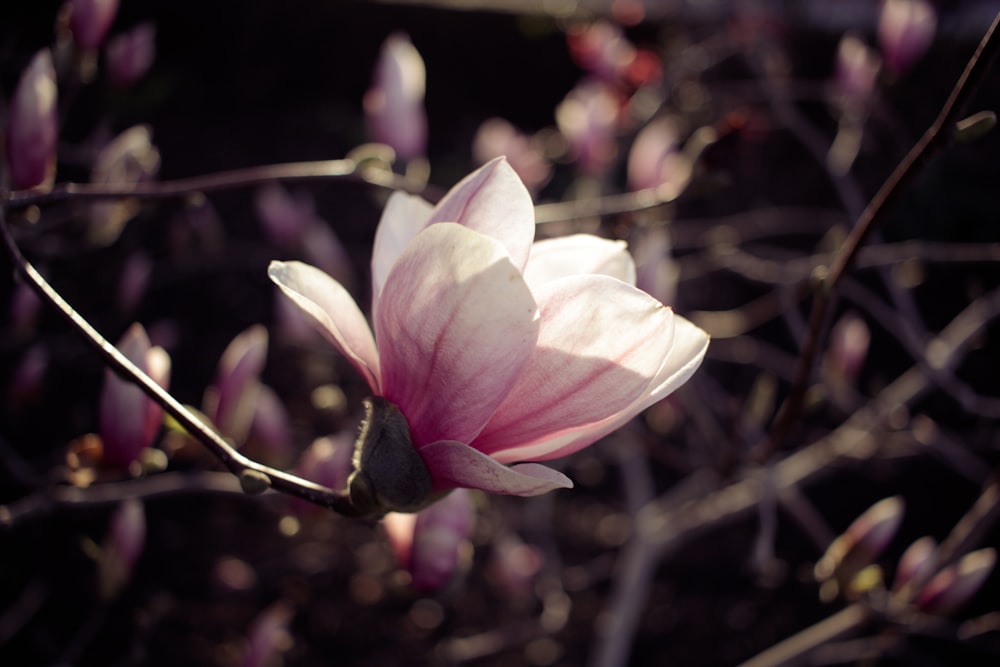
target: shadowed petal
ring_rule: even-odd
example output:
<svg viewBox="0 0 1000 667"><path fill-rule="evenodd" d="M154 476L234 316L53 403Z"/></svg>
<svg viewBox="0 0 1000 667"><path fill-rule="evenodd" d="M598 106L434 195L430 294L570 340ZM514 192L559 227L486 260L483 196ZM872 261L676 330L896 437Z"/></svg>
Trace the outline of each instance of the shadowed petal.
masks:
<svg viewBox="0 0 1000 667"><path fill-rule="evenodd" d="M385 281L392 267L409 242L425 227L430 214L433 209L432 205L417 196L396 191L389 197L379 222L375 235L371 269L372 273L373 302L377 300ZM372 313L377 311L373 303Z"/></svg>
<svg viewBox="0 0 1000 667"><path fill-rule="evenodd" d="M498 158L488 163L459 182L437 205L427 221L428 225L439 222L455 222L498 240L505 246L514 265L521 271L525 267L534 236L535 218L531 197L524 185L505 158Z"/></svg>
<svg viewBox="0 0 1000 667"><path fill-rule="evenodd" d="M589 234L578 234L539 241L533 244L524 274L525 280L534 292L550 281L571 275L588 274L598 274L610 276L632 285L636 285L636 267L624 241L613 241Z"/></svg>
<svg viewBox="0 0 1000 667"><path fill-rule="evenodd" d="M373 391L379 394L380 386L379 356L372 333L362 313L348 292L336 281L315 267L299 262L288 262L272 261L267 274L281 289L284 293L319 324L321 331L348 359L366 380Z"/></svg>
<svg viewBox="0 0 1000 667"><path fill-rule="evenodd" d="M538 495L560 488L570 488L574 485L565 475L548 467L533 463L521 464L509 467L501 464L469 446L457 441L440 441L424 447L419 451L432 474L437 488L442 490L457 487L472 488L494 493L522 496Z"/></svg>
<svg viewBox="0 0 1000 667"><path fill-rule="evenodd" d="M482 429L520 373L532 351L538 334L538 311L531 294L500 242L457 224L443 223L430 226L411 241L387 278L375 324L377 337L380 342L382 395L396 404L407 418L415 445L447 439L471 441Z"/></svg>
<svg viewBox="0 0 1000 667"><path fill-rule="evenodd" d="M708 336L645 293L607 276L572 276L547 284L538 294L542 320L538 344L529 363L518 382L473 446L502 462L550 459L572 453L627 422L630 418L680 385L698 367Z"/></svg>

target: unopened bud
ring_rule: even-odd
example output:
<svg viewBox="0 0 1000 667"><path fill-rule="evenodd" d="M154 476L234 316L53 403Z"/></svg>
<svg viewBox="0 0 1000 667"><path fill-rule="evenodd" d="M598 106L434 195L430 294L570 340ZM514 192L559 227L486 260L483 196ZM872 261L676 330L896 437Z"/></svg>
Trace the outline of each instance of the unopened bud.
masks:
<svg viewBox="0 0 1000 667"><path fill-rule="evenodd" d="M468 540L472 527L474 515L470 492L466 489L456 489L440 500L415 515L391 513L385 517L384 525L400 565L409 571L413 588L422 594L438 591L452 581L471 549Z"/></svg>
<svg viewBox="0 0 1000 667"><path fill-rule="evenodd" d="M70 26L74 40L82 50L93 51L100 47L106 36L115 18L119 5L119 0L69 0L70 14Z"/></svg>
<svg viewBox="0 0 1000 667"><path fill-rule="evenodd" d="M407 161L423 156L426 150L427 124L424 103L426 72L423 59L405 34L397 33L390 36L384 43L375 69L373 85L364 98L364 108L372 138L393 148L400 159Z"/></svg>
<svg viewBox="0 0 1000 667"><path fill-rule="evenodd" d="M152 65L156 51L156 27L151 23L142 23L127 31L112 38L106 47L106 60L109 80L113 85L123 88L133 85L145 75Z"/></svg>
<svg viewBox="0 0 1000 667"><path fill-rule="evenodd" d="M46 49L37 53L22 74L12 99L7 127L7 161L12 189L50 188L54 180L58 126L57 113L57 84L51 53Z"/></svg>
<svg viewBox="0 0 1000 667"><path fill-rule="evenodd" d="M925 536L912 543L902 555L899 562L893 584L893 590L899 591L905 586L909 585L913 582L918 582L926 580L937 566L937 544L933 538Z"/></svg>
<svg viewBox="0 0 1000 667"><path fill-rule="evenodd" d="M275 660L276 656L286 651L292 647L292 639L289 633L289 625L293 617L293 610L289 605L283 602L278 602L264 610L253 620L247 634L247 648L242 663L242 667L265 667L269 665L278 664Z"/></svg>
<svg viewBox="0 0 1000 667"><path fill-rule="evenodd" d="M933 39L937 26L935 10L927 0L884 0L878 24L878 39L886 65L891 73L898 76L910 68L926 51Z"/></svg>
<svg viewBox="0 0 1000 667"><path fill-rule="evenodd" d="M133 498L123 502L112 517L99 559L99 578L101 595L105 599L115 598L130 578L136 562L144 547L146 535L146 521L142 502Z"/></svg>
<svg viewBox="0 0 1000 667"><path fill-rule="evenodd" d="M879 501L856 519L845 532L836 538L815 566L814 573L818 581L837 581L840 590L846 591L851 581L865 568L875 561L891 540L898 528L904 514L904 504L901 497L895 496Z"/></svg>
<svg viewBox="0 0 1000 667"><path fill-rule="evenodd" d="M986 548L965 554L955 565L945 568L932 578L917 596L916 604L920 610L931 614L946 615L954 612L974 596L982 586L993 569L996 561L996 549Z"/></svg>

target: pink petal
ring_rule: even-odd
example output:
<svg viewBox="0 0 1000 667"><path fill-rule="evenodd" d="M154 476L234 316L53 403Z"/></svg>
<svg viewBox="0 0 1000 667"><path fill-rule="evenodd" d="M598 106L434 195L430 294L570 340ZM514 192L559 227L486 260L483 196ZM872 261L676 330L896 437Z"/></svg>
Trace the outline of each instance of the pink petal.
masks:
<svg viewBox="0 0 1000 667"><path fill-rule="evenodd" d="M545 466L529 463L508 467L465 444L455 441L438 441L422 448L420 453L431 472L437 489L460 488L471 488L493 493L522 496L535 496L560 488L572 488L573 484L564 474Z"/></svg>
<svg viewBox="0 0 1000 667"><path fill-rule="evenodd" d="M500 242L452 222L432 225L415 238L400 257L386 281L375 323L382 364L382 395L396 404L408 419L415 446L448 438L470 442L487 422L527 362L538 336L538 311L531 294Z"/></svg>
<svg viewBox="0 0 1000 667"><path fill-rule="evenodd" d="M636 267L624 241L613 241L589 234L578 234L539 241L532 245L528 263L524 271L524 278L533 291L537 291L547 282L570 275L589 274L600 274L610 276L632 285L636 284Z"/></svg>
<svg viewBox="0 0 1000 667"><path fill-rule="evenodd" d="M373 391L378 393L380 385L379 356L371 330L356 303L343 286L315 267L299 262L288 262L272 261L268 270L268 275L290 299L317 322L321 331L354 366L366 380Z"/></svg>
<svg viewBox="0 0 1000 667"><path fill-rule="evenodd" d="M538 293L542 322L537 348L519 381L473 445L502 462L542 460L566 455L582 448L615 429L681 384L698 367L708 336L642 291L605 276L574 276L550 283Z"/></svg>
<svg viewBox="0 0 1000 667"><path fill-rule="evenodd" d="M500 157L488 163L459 182L437 205L427 221L427 225L439 222L455 222L498 240L505 246L514 264L519 270L523 270L527 261L534 236L535 218L531 197L524 185L505 158Z"/></svg>
<svg viewBox="0 0 1000 667"><path fill-rule="evenodd" d="M420 197L397 191L391 194L382 213L375 235L371 267L373 303L372 313L377 312L375 304L392 267L409 242L425 227L433 207Z"/></svg>

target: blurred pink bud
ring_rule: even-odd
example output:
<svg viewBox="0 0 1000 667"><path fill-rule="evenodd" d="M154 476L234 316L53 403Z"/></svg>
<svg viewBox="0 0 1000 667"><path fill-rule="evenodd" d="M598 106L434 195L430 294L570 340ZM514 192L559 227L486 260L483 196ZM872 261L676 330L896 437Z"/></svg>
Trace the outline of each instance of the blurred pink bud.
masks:
<svg viewBox="0 0 1000 667"><path fill-rule="evenodd" d="M472 153L474 161L480 165L485 164L495 158L505 156L512 167L530 192L534 193L549 181L551 174L551 165L531 139L505 120L500 118L490 118L479 127L473 141Z"/></svg>
<svg viewBox="0 0 1000 667"><path fill-rule="evenodd" d="M612 88L596 80L591 80L575 87L557 107L555 113L558 127L568 143L571 157L583 172L595 175L605 171L617 154L616 137L620 108L618 96Z"/></svg>
<svg viewBox="0 0 1000 667"><path fill-rule="evenodd" d="M127 31L113 37L108 43L105 54L108 78L111 84L123 88L133 85L145 75L153 64L156 52L156 27L151 23L147 22L139 24Z"/></svg>
<svg viewBox="0 0 1000 667"><path fill-rule="evenodd" d="M119 4L119 0L67 0L70 8L70 26L74 40L82 50L93 51L100 47L106 36L115 18Z"/></svg>
<svg viewBox="0 0 1000 667"><path fill-rule="evenodd" d="M103 443L105 462L115 467L126 467L138 458L142 450L150 446L162 422L162 409L145 395L136 385L121 378L111 370L107 368L100 396L100 432ZM152 347L144 328L136 322L126 332L118 344L118 349L134 364L165 389L169 385L170 359L165 350L159 347Z"/></svg>
<svg viewBox="0 0 1000 667"><path fill-rule="evenodd" d="M415 514L390 513L386 515L383 524L399 565L410 573L414 590L423 593L430 593L440 590L453 579L463 559L471 548L468 539L473 526L474 512L470 492L465 489L457 489L429 507Z"/></svg>
<svg viewBox="0 0 1000 667"><path fill-rule="evenodd" d="M625 37L620 26L604 21L598 21L590 24L573 26L567 33L567 39L571 55L580 67L599 78L610 81L621 78L626 72L636 56L636 49Z"/></svg>
<svg viewBox="0 0 1000 667"><path fill-rule="evenodd" d="M104 599L112 599L118 594L131 577L135 565L144 547L146 536L146 520L143 506L140 500L132 498L123 502L111 517L108 532L103 543L99 563L99 583L101 594Z"/></svg>
<svg viewBox="0 0 1000 667"><path fill-rule="evenodd" d="M855 35L848 33L843 36L838 47L835 68L835 84L837 97L840 104L854 107L864 105L873 95L882 61L877 54Z"/></svg>
<svg viewBox="0 0 1000 667"><path fill-rule="evenodd" d="M544 563L544 556L539 549L520 540L516 535L506 534L495 540L489 564L489 576L494 585L507 597L513 599L525 599L531 597L535 578Z"/></svg>
<svg viewBox="0 0 1000 667"><path fill-rule="evenodd" d="M269 465L284 467L292 457L293 436L291 421L286 407L272 388L260 383L256 396L256 402L249 435L249 439L255 445L259 460Z"/></svg>
<svg viewBox="0 0 1000 667"><path fill-rule="evenodd" d="M867 510L854 521L845 532L836 538L815 566L815 575L818 580L823 581L834 577L843 582L848 582L865 567L873 563L888 545L901 523L905 509L903 499L897 495L880 501Z"/></svg>
<svg viewBox="0 0 1000 667"><path fill-rule="evenodd" d="M678 126L672 118L661 118L650 123L639 132L632 146L628 160L628 181L630 190L640 190L648 188L658 189L660 196L666 199L674 198L682 192L690 180L692 169L690 161L680 150Z"/></svg>
<svg viewBox="0 0 1000 667"><path fill-rule="evenodd" d="M930 537L924 537L917 540L910 545L900 558L893 585L893 590L899 590L915 581L924 581L936 569L938 561L936 541Z"/></svg>
<svg viewBox="0 0 1000 667"><path fill-rule="evenodd" d="M831 329L829 347L825 356L824 367L828 374L829 380L837 385L853 387L860 371L866 359L870 343L870 331L865 321L853 313L845 313Z"/></svg>
<svg viewBox="0 0 1000 667"><path fill-rule="evenodd" d="M426 72L424 63L419 53L404 33L396 33L389 36L384 43L375 69L372 88L366 93L363 104L371 135L374 140L392 146L399 158L406 161L425 155L427 136L427 122L424 106Z"/></svg>
<svg viewBox="0 0 1000 667"><path fill-rule="evenodd" d="M101 149L91 170L91 183L104 185L127 186L152 181L160 169L160 154L151 139L151 131L148 125L136 125L122 132ZM103 245L109 244L116 240L124 227L139 211L139 203L133 199L91 203L88 216L91 224L89 235L93 242Z"/></svg>
<svg viewBox="0 0 1000 667"><path fill-rule="evenodd" d="M57 108L57 86L51 53L46 49L37 53L22 74L11 101L7 126L7 161L10 178L10 185L13 189L50 188L55 177L56 144L58 131Z"/></svg>
<svg viewBox="0 0 1000 667"><path fill-rule="evenodd" d="M248 437L256 409L261 388L259 377L266 361L268 338L267 330L261 325L254 325L234 338L223 353L217 368L216 383L212 391L207 392L203 410L223 434L232 438L238 443L244 443Z"/></svg>
<svg viewBox="0 0 1000 667"><path fill-rule="evenodd" d="M125 263L119 282L117 299L120 309L126 313L134 311L146 293L153 266L152 262L146 254L140 251L132 254Z"/></svg>
<svg viewBox="0 0 1000 667"><path fill-rule="evenodd" d="M672 246L669 232L666 226L648 227L633 244L633 252L636 264L636 286L654 297L664 305L671 306L676 302L677 287L680 271L672 256Z"/></svg>
<svg viewBox="0 0 1000 667"><path fill-rule="evenodd" d="M945 568L932 578L917 596L916 604L920 610L930 614L945 615L953 613L972 598L977 593L992 571L996 561L996 551L992 548L986 548L965 554L955 565Z"/></svg>
<svg viewBox="0 0 1000 667"><path fill-rule="evenodd" d="M297 248L301 243L306 230L313 223L315 215L312 202L304 196L293 197L282 185L276 183L265 186L256 192L254 198L255 207L265 233L270 242L282 248L291 249Z"/></svg>
<svg viewBox="0 0 1000 667"><path fill-rule="evenodd" d="M878 24L878 38L883 58L889 71L898 76L910 68L926 51L932 42L936 29L937 22L935 10L927 0L884 0Z"/></svg>
<svg viewBox="0 0 1000 667"><path fill-rule="evenodd" d="M41 395L44 378L49 362L49 352L43 344L37 344L27 349L17 364L12 376L8 390L8 399L13 406L36 402Z"/></svg>
<svg viewBox="0 0 1000 667"><path fill-rule="evenodd" d="M279 664L275 660L276 656L290 649L292 645L292 639L289 633L289 626L294 614L293 610L287 603L278 602L266 609L254 618L247 633L247 649L242 662L242 667L266 667L270 665Z"/></svg>
<svg viewBox="0 0 1000 667"><path fill-rule="evenodd" d="M15 331L21 334L30 333L34 328L41 310L42 302L35 292L27 283L20 282L15 285L11 295L9 308L10 324Z"/></svg>

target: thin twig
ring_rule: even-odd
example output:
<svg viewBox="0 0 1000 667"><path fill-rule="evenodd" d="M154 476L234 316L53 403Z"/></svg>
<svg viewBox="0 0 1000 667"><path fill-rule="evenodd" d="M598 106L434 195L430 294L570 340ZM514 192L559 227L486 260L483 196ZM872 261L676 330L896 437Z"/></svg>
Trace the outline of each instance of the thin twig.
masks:
<svg viewBox="0 0 1000 667"><path fill-rule="evenodd" d="M348 515L356 514L345 492L335 491L285 472L271 468L248 458L236 450L209 426L198 418L168 392L161 387L112 345L63 298L23 256L12 236L6 221L5 210L0 205L0 231L6 250L18 272L43 301L56 310L78 335L100 355L106 365L125 379L134 383L152 400L159 405L218 458L230 472L238 476L248 491L272 488Z"/></svg>
<svg viewBox="0 0 1000 667"><path fill-rule="evenodd" d="M807 387L830 306L838 284L855 259L861 247L924 165L952 139L951 130L963 111L966 103L989 68L1000 45L997 27L1000 22L999 12L981 41L936 119L885 182L862 213L828 271L822 277L810 315L808 335L800 353L800 360L795 381L784 403L776 416L768 437L755 452L755 460L764 461L781 446L802 409Z"/></svg>

